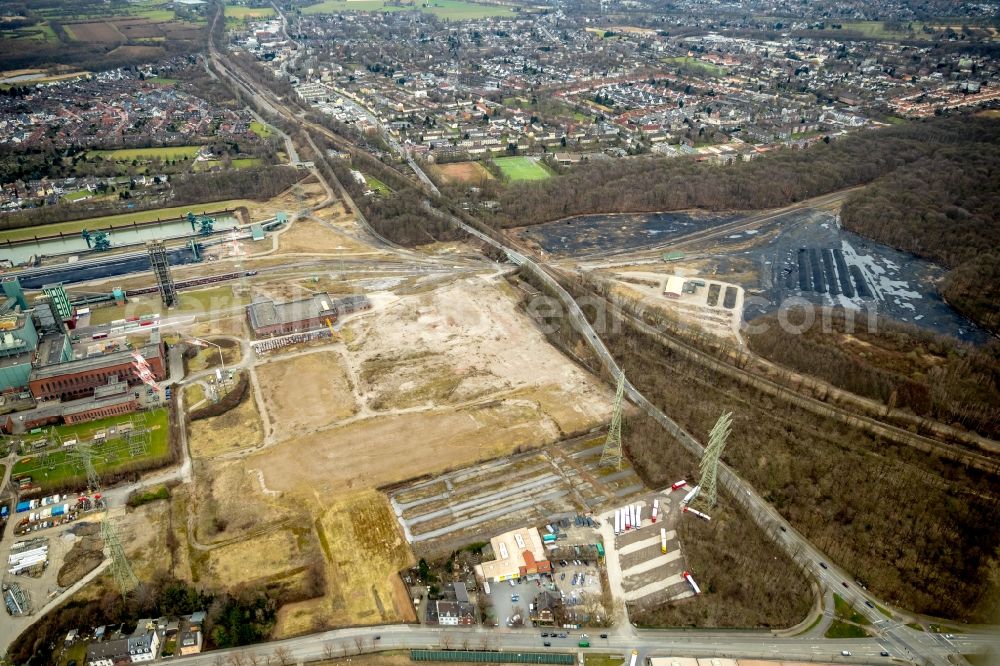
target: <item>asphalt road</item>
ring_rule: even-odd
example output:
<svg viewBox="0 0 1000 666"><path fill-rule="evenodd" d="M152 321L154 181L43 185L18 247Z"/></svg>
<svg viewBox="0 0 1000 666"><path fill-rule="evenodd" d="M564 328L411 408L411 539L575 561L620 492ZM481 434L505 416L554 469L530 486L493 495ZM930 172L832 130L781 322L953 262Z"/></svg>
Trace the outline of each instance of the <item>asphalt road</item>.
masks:
<svg viewBox="0 0 1000 666"><path fill-rule="evenodd" d="M601 639L597 630L590 633L591 648L581 649L576 647L581 631L569 631L566 639L541 638L539 629L436 628L405 625L394 625L381 627L342 629L240 649L213 652L183 658L181 662L195 666L217 664L219 658L234 654L261 657L280 655L293 661L309 661L378 650L409 649L485 649L505 651L623 653L636 649L643 656L733 657L877 664L891 663L892 659L879 655L885 648L882 641L873 638L834 640L795 638L775 638L767 634L753 633L730 633L639 631L631 627L609 630L608 639ZM1000 648L1000 637L994 636L989 640L977 635L963 636L951 642L964 651L978 650L988 645ZM851 652L850 658L842 656L841 651ZM551 642L551 647L544 647L543 641Z"/></svg>

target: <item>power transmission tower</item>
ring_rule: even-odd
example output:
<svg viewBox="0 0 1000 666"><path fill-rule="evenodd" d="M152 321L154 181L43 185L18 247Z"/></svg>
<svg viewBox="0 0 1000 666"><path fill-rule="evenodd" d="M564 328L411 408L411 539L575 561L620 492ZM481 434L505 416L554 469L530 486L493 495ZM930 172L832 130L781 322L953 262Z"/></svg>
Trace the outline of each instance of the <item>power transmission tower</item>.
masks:
<svg viewBox="0 0 1000 666"><path fill-rule="evenodd" d="M106 513L102 525L102 535L112 560L111 569L114 578L123 597L136 588L138 581L127 559L116 527L105 504ZM93 452L92 445L80 442L70 455L81 463L87 476L89 491L94 492L99 491L99 479L93 464Z"/></svg>
<svg viewBox="0 0 1000 666"><path fill-rule="evenodd" d="M127 559L116 526L108 512L102 522L102 534L112 560L111 571L121 593L124 597L138 586L138 580Z"/></svg>
<svg viewBox="0 0 1000 666"><path fill-rule="evenodd" d="M732 412L728 412L721 415L709 435L709 442L704 451L699 467L700 478L699 483L701 490L695 501L711 508L716 505L717 497L717 471L720 458L731 430L732 420Z"/></svg>
<svg viewBox="0 0 1000 666"><path fill-rule="evenodd" d="M153 272L157 279L159 290L163 304L167 307L173 306L177 300L176 289L170 272L168 255L163 241L159 240L147 242L147 247Z"/></svg>
<svg viewBox="0 0 1000 666"><path fill-rule="evenodd" d="M625 377L623 372L619 372L612 418L599 465L613 466L620 470L623 457L621 434L622 409Z"/></svg>

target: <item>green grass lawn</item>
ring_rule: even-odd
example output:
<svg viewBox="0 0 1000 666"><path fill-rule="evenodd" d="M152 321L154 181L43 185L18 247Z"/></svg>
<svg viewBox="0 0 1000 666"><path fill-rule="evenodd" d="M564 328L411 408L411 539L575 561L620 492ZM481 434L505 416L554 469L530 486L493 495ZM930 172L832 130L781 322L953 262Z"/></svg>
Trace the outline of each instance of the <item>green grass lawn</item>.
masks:
<svg viewBox="0 0 1000 666"><path fill-rule="evenodd" d="M226 17L242 20L248 19L267 18L271 17L275 15L274 9L270 7L250 7L229 5L227 4L224 11Z"/></svg>
<svg viewBox="0 0 1000 666"><path fill-rule="evenodd" d="M501 171L504 177L513 182L531 180L542 180L551 177L551 172L537 160L525 157L502 157L493 159Z"/></svg>
<svg viewBox="0 0 1000 666"><path fill-rule="evenodd" d="M387 4L382 0L324 0L320 3L303 8L303 14L336 13L350 11L398 11L417 10L432 14L443 20L465 20L514 15L510 7L474 4L463 0L430 0L397 6Z"/></svg>
<svg viewBox="0 0 1000 666"><path fill-rule="evenodd" d="M231 167L237 169L250 167L259 165L261 161L259 158L237 158L230 161ZM193 166L195 171L204 171L212 168L216 166L222 166L222 160L204 160L196 162Z"/></svg>
<svg viewBox="0 0 1000 666"><path fill-rule="evenodd" d="M275 134L274 130L267 125L255 120L251 122L249 127L251 132L262 138L266 139Z"/></svg>
<svg viewBox="0 0 1000 666"><path fill-rule="evenodd" d="M202 146L194 145L190 146L162 147L89 151L86 156L91 159L98 157L109 161L126 162L135 160L148 161L158 157L162 160L171 160L192 159L200 152Z"/></svg>
<svg viewBox="0 0 1000 666"><path fill-rule="evenodd" d="M226 285L193 291L178 291L178 302L173 308L178 312L196 314L248 304L248 298L234 296L232 288ZM90 322L95 325L104 324L130 316L145 317L154 314L164 315L162 303L157 294L141 295L131 299L127 305L92 309Z"/></svg>
<svg viewBox="0 0 1000 666"><path fill-rule="evenodd" d="M859 624L870 624L870 621L864 615L859 612L848 602L838 595L834 593L835 609L837 617L847 621Z"/></svg>
<svg viewBox="0 0 1000 666"><path fill-rule="evenodd" d="M49 454L46 468L41 468L39 456L30 455L18 461L12 471L12 475L26 475L43 488L57 484L72 483L85 483L86 477L78 463L64 450L57 450ZM142 458L151 459L167 456L169 449L169 429L167 409L158 409L145 413L147 427L151 429L148 453ZM113 472L135 461L119 440L111 439L111 434L105 444L95 445L94 467L98 474ZM110 428L129 421L132 415L123 415L80 424L58 426L54 429L64 441L68 439L91 440L96 432L103 430L107 432Z"/></svg>
<svg viewBox="0 0 1000 666"><path fill-rule="evenodd" d="M93 193L85 189L77 191L68 193L63 196L63 200L73 202L93 195Z"/></svg>
<svg viewBox="0 0 1000 666"><path fill-rule="evenodd" d="M226 200L168 208L162 208L86 219L10 230L0 231L0 242L7 240L24 240L39 236L52 235L60 233L69 234L78 234L84 229L95 229L126 225L135 222L147 222L182 217L189 211L196 214L251 205L248 200Z"/></svg>
<svg viewBox="0 0 1000 666"><path fill-rule="evenodd" d="M855 32L874 39L894 40L907 39L916 39L925 40L932 37L922 32L919 25L914 23L908 24L914 32L891 30L887 29L885 23L880 21L849 21L845 22L831 21L842 27L836 32ZM831 29L828 22L827 29Z"/></svg>
<svg viewBox="0 0 1000 666"><path fill-rule="evenodd" d="M727 72L723 67L688 56L666 58L664 61L665 64L682 64L697 68L711 75L718 77L726 76Z"/></svg>
<svg viewBox="0 0 1000 666"><path fill-rule="evenodd" d="M371 189L382 195L391 193L391 189L384 183L375 177L365 174L365 178L368 185Z"/></svg>
<svg viewBox="0 0 1000 666"><path fill-rule="evenodd" d="M825 638L866 638L868 634L859 626L838 620L835 620L825 633Z"/></svg>
<svg viewBox="0 0 1000 666"><path fill-rule="evenodd" d="M584 666L621 666L625 661L625 657L621 655L603 654L584 654Z"/></svg>

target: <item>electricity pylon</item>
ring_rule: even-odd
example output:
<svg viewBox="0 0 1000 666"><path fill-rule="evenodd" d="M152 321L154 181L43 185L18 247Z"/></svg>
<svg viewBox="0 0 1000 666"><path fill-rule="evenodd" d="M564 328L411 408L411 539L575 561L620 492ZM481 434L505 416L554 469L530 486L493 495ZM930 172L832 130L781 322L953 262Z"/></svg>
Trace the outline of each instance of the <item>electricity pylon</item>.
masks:
<svg viewBox="0 0 1000 666"><path fill-rule="evenodd" d="M599 465L613 466L620 470L623 457L621 434L621 421L625 378L623 372L619 372L612 418Z"/></svg>
<svg viewBox="0 0 1000 666"><path fill-rule="evenodd" d="M700 476L699 481L700 491L696 501L710 508L716 506L717 496L717 471L720 458L731 430L732 420L732 412L728 412L721 415L709 435L709 442L704 451L699 467Z"/></svg>
<svg viewBox="0 0 1000 666"><path fill-rule="evenodd" d="M128 561L115 525L106 506L106 513L102 525L102 535L112 561L111 566L111 572L122 595L124 597L138 586L138 581ZM70 454L71 457L78 459L86 472L89 490L96 493L99 489L99 479L92 461L93 451L91 445L80 442Z"/></svg>

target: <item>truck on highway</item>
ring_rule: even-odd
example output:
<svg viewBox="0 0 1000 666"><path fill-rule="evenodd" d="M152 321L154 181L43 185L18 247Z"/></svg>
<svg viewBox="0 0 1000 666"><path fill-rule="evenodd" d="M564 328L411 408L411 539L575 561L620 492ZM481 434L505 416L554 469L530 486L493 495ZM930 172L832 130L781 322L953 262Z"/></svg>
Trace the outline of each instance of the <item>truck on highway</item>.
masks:
<svg viewBox="0 0 1000 666"><path fill-rule="evenodd" d="M581 634L578 643L578 647L585 648L590 646L590 642L588 634Z"/></svg>
<svg viewBox="0 0 1000 666"><path fill-rule="evenodd" d="M638 651L636 650L632 650L630 659L629 666L635 666L637 665L638 655Z"/></svg>

